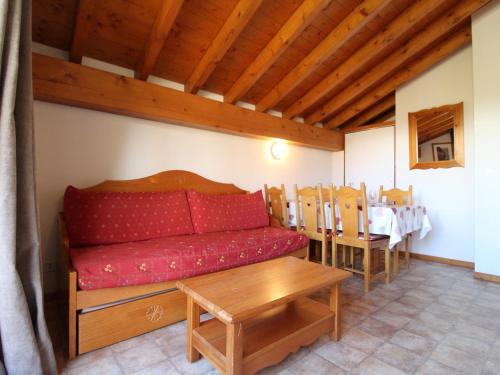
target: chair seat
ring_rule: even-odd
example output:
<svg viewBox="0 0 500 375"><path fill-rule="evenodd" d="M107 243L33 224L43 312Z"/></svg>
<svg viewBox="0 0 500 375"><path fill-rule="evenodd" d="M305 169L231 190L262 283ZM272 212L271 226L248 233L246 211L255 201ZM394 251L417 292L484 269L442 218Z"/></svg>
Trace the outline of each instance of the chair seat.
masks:
<svg viewBox="0 0 500 375"><path fill-rule="evenodd" d="M327 229L327 238L329 241L332 237L332 231L331 229ZM297 227L295 226L290 226L289 229L293 231L296 231L297 229ZM322 233L322 228L317 228L317 233ZM304 230L305 230L305 227L302 226L301 229Z"/></svg>
<svg viewBox="0 0 500 375"><path fill-rule="evenodd" d="M368 241L376 241L385 239L389 239L389 236L385 235L378 234L374 234L370 233L369 236ZM364 240L364 234L363 232L359 232L358 235L358 239L363 240ZM339 230L338 237L342 237L342 232L341 233Z"/></svg>

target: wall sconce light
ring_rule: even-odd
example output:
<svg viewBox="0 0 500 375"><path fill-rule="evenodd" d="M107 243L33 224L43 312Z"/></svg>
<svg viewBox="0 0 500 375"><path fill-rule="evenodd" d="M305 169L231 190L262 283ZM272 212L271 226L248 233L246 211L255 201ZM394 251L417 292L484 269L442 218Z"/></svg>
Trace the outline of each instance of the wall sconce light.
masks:
<svg viewBox="0 0 500 375"><path fill-rule="evenodd" d="M271 155L272 155L274 159L279 160L283 159L286 156L287 152L287 146L284 142L278 141L277 142L273 142L271 146Z"/></svg>

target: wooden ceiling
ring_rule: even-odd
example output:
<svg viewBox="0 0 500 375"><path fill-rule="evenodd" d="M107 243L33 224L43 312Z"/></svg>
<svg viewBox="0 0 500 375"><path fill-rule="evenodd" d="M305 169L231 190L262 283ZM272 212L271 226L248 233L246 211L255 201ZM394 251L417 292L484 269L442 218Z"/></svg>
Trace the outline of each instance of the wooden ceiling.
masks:
<svg viewBox="0 0 500 375"><path fill-rule="evenodd" d="M353 129L393 111L395 89L420 74L471 41L469 16L490 1L484 0L183 0L33 0L33 41L69 51L71 61L80 62L83 55L135 70L136 78L145 80L150 74L186 85L184 90L194 94L200 89L223 95L226 103L241 101L255 104L257 111L277 110L282 112L284 118L304 117L306 127L320 122L327 129Z"/></svg>

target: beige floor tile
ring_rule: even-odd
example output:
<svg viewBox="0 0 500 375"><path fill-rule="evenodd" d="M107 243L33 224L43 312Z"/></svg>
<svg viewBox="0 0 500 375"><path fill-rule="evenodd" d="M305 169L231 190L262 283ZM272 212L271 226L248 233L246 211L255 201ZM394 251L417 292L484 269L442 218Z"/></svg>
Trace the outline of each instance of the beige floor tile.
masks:
<svg viewBox="0 0 500 375"><path fill-rule="evenodd" d="M441 331L432 325L428 325L429 322L418 319L416 319L409 322L404 328L405 331L412 333L431 340L438 342L442 340L445 337L446 333Z"/></svg>
<svg viewBox="0 0 500 375"><path fill-rule="evenodd" d="M484 363L484 357L483 359L474 355L455 348L445 344L439 344L430 357L430 358L447 366L464 372L470 375L479 374Z"/></svg>
<svg viewBox="0 0 500 375"><path fill-rule="evenodd" d="M327 375L337 375L346 374L343 370L331 362L314 353L309 353L298 361L294 361L289 369L292 372L296 374L304 374Z"/></svg>
<svg viewBox="0 0 500 375"><path fill-rule="evenodd" d="M362 351L365 353L370 354L373 352L385 342L380 339L366 333L355 327L345 333L340 342L349 346Z"/></svg>
<svg viewBox="0 0 500 375"><path fill-rule="evenodd" d="M166 334L162 336L157 336L155 341L156 345L160 348L167 357L171 358L186 352L186 334Z"/></svg>
<svg viewBox="0 0 500 375"><path fill-rule="evenodd" d="M405 330L400 330L391 338L390 342L412 351L421 356L426 357L429 355L437 344L436 342L432 340L413 333Z"/></svg>
<svg viewBox="0 0 500 375"><path fill-rule="evenodd" d="M331 362L337 366L347 371L349 371L356 367L367 355L367 354L357 349L351 347L347 345L340 342L335 342L331 341L324 344L320 347L315 349L314 352L323 358Z"/></svg>
<svg viewBox="0 0 500 375"><path fill-rule="evenodd" d="M358 328L367 333L371 335L379 338L385 341L389 340L394 334L398 329L395 327L373 318L369 317L362 322L358 327Z"/></svg>
<svg viewBox="0 0 500 375"><path fill-rule="evenodd" d="M374 357L403 371L409 373L413 373L417 369L425 362L425 358L409 350L393 344L391 343L386 343L376 351L373 356Z"/></svg>
<svg viewBox="0 0 500 375"><path fill-rule="evenodd" d="M167 359L167 358L160 348L153 343L149 341L132 348L115 353L115 357L121 368L128 374L130 374L151 366Z"/></svg>
<svg viewBox="0 0 500 375"><path fill-rule="evenodd" d="M350 374L357 375L405 375L406 373L392 366L372 357L370 357L365 360L355 369Z"/></svg>
<svg viewBox="0 0 500 375"><path fill-rule="evenodd" d="M488 344L492 344L498 336L494 330L488 329L483 328L469 323L464 320L460 320L454 324L454 328L452 332L461 335L484 342Z"/></svg>
<svg viewBox="0 0 500 375"><path fill-rule="evenodd" d="M486 357L489 353L490 349L490 345L478 340L454 333L449 333L442 342L442 343L463 351L477 356Z"/></svg>
<svg viewBox="0 0 500 375"><path fill-rule="evenodd" d="M407 324L411 319L409 317L399 314L388 311L384 309L376 312L371 315L372 318L379 320L387 324L397 328L401 328Z"/></svg>
<svg viewBox="0 0 500 375"><path fill-rule="evenodd" d="M118 364L115 360L112 355L108 356L79 367L68 369L64 373L68 375L97 375L101 374L112 375L122 375L124 374Z"/></svg>
<svg viewBox="0 0 500 375"><path fill-rule="evenodd" d="M427 360L415 373L415 375L468 375L461 371L444 365L438 362L431 360Z"/></svg>
<svg viewBox="0 0 500 375"><path fill-rule="evenodd" d="M185 353L182 353L175 357L170 359L171 362L179 373L189 375L202 375L206 374L210 372L215 369L211 365L207 360L203 358L195 362L191 363L187 361Z"/></svg>
<svg viewBox="0 0 500 375"><path fill-rule="evenodd" d="M133 373L133 375L180 375L180 373L178 372L170 361L166 360L156 364L150 367L148 367Z"/></svg>

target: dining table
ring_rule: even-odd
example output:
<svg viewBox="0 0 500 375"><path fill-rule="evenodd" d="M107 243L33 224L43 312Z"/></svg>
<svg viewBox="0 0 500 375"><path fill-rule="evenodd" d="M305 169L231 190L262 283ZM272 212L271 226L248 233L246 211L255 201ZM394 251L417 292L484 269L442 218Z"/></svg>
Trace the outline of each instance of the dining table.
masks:
<svg viewBox="0 0 500 375"><path fill-rule="evenodd" d="M425 206L419 204L405 205L399 205L375 202L367 204L367 213L369 224L369 232L372 234L386 235L390 237L389 242L389 247L392 248L397 244L401 242L405 236L418 231L419 239L423 239L432 229L432 227ZM297 227L296 206L296 202L292 200L287 203L289 215L288 220L289 227ZM332 229L332 219L330 202L324 203L326 227L330 230ZM339 207L335 207L335 212L337 224L337 230L342 231L342 224L338 208ZM359 231L361 234L364 230L362 212L361 207L359 207ZM318 218L320 214L318 206Z"/></svg>

